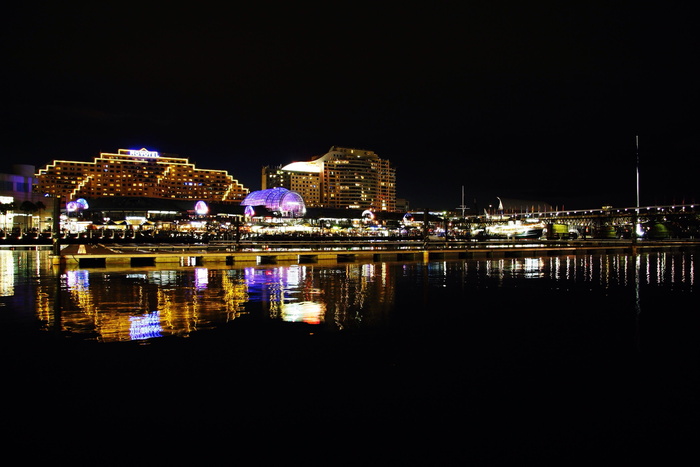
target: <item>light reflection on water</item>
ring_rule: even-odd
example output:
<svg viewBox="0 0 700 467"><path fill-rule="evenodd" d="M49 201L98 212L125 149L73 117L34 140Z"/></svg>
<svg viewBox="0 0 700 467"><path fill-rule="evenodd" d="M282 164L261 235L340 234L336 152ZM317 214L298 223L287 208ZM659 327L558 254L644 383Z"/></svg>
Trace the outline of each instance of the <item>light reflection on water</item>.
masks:
<svg viewBox="0 0 700 467"><path fill-rule="evenodd" d="M196 331L214 329L251 313L268 319L321 325L338 330L376 326L389 321L399 297L402 304L431 303L436 289L446 290L458 303L461 296L475 296L493 293L494 288L509 289L533 286L541 290L566 290L578 287L600 290L636 287L637 307L640 287L656 287L671 291L695 292L695 256L688 252L659 252L630 255L590 255L396 263L297 264L247 267L156 267L58 270L51 264L46 250L0 250L0 315L4 323L29 323L38 321L46 331L59 331L70 336L107 342L151 339L166 336L187 336Z"/></svg>

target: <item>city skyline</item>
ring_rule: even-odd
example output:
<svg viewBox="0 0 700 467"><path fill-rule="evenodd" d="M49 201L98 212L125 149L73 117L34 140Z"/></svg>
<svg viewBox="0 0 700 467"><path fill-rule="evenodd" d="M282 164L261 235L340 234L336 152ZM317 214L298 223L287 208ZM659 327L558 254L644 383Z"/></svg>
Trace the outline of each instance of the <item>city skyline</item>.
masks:
<svg viewBox="0 0 700 467"><path fill-rule="evenodd" d="M174 6L163 9L142 6L136 11L113 6L11 6L3 34L5 101L2 112L3 165L26 162L39 168L55 159L90 160L101 152L146 148L189 158L198 167L225 170L252 190L260 187L261 168L307 160L337 146L373 151L396 166L398 198L406 198L414 208L455 209L462 203L462 187L466 205L499 197L537 200L572 209L635 205L636 161L639 155L642 205L698 202L699 130L697 123L697 32L684 5L664 4L664 8L629 3L572 5L548 2L526 5L509 3L452 10L444 5L430 9L366 10L357 5L343 14L317 7L314 19L282 5L268 12L249 5L230 16L217 11Z"/></svg>

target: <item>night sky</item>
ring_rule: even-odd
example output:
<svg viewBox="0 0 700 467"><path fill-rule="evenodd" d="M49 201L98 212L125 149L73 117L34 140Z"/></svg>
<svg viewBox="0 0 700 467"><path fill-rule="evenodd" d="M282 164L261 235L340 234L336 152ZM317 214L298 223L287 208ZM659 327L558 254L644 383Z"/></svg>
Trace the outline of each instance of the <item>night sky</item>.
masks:
<svg viewBox="0 0 700 467"><path fill-rule="evenodd" d="M305 160L325 153L333 146L372 150L397 168L397 196L408 199L413 208L454 209L460 206L463 186L467 205L490 203L496 197L543 201L570 209L634 206L636 199L636 135L639 139L641 205L699 202L698 29L691 2L496 2L423 4L418 6L351 3L257 2L250 4L201 2L184 4L104 2L26 2L3 10L2 47L2 170L17 162L42 166L57 158L91 161L101 152L143 148L188 158L200 168L225 169L251 190L260 189L261 167Z"/></svg>

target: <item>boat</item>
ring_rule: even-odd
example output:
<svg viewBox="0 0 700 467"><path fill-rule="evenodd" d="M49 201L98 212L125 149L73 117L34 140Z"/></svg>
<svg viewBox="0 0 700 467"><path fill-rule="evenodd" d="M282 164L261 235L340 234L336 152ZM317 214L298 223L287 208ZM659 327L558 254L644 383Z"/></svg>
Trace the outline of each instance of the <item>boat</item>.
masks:
<svg viewBox="0 0 700 467"><path fill-rule="evenodd" d="M524 230L515 234L513 238L541 238L544 233L544 227L529 227Z"/></svg>
<svg viewBox="0 0 700 467"><path fill-rule="evenodd" d="M486 233L491 236L503 238L539 238L543 236L544 232L544 224L538 220L534 219L520 221L520 220L515 221L511 220L504 224L497 224L486 227Z"/></svg>

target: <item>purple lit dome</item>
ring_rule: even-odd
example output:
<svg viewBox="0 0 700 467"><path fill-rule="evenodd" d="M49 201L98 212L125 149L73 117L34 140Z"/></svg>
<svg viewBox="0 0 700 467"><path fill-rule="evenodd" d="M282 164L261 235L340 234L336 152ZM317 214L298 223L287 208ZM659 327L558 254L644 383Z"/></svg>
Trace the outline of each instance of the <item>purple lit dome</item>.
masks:
<svg viewBox="0 0 700 467"><path fill-rule="evenodd" d="M240 204L244 206L264 206L267 210L277 213L283 217L303 217L306 213L306 208L302 197L297 193L281 187L250 192Z"/></svg>

